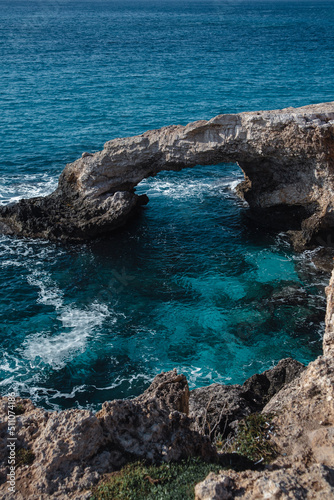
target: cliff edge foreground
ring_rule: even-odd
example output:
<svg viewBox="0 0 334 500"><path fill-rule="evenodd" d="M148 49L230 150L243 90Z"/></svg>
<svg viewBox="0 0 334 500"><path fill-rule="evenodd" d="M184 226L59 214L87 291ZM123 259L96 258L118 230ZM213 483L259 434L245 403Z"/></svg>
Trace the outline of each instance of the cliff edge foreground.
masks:
<svg viewBox="0 0 334 500"><path fill-rule="evenodd" d="M197 165L209 165L236 161L244 173L245 179L236 190L248 203L254 217L289 231L296 249L302 249L315 242L317 238L328 238L334 227L334 102L296 108L220 115L208 121L197 121L184 126L169 126L137 136L112 140L106 143L103 150L94 154L84 153L81 158L66 166L60 177L58 187L55 192L45 197L24 200L0 208L0 233L57 240L79 241L106 234L123 225L140 207L149 201L146 195L138 196L134 189L140 181L163 170L179 170Z"/></svg>

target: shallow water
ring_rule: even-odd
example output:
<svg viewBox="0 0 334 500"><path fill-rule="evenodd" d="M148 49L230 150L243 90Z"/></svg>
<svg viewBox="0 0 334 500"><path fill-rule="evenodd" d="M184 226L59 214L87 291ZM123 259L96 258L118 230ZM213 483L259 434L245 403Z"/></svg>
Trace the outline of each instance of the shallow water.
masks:
<svg viewBox="0 0 334 500"><path fill-rule="evenodd" d="M187 375L191 388L215 382L239 383L252 374L270 367L282 357L290 356L307 363L320 353L325 303L324 287L329 277L314 270L308 253L294 255L283 234L270 234L247 220L247 208L232 191L242 174L236 165L219 165L166 173L142 182L137 192L149 194L150 204L127 227L109 237L83 245L63 245L40 241L0 238L1 391L15 390L48 408L77 406L97 408L103 400L138 395L158 372L176 367ZM165 1L7 2L0 0L1 14L0 50L2 103L0 204L51 192L64 165L80 156L83 151L98 151L106 140L169 124L210 118L218 113L301 105L333 99L333 2L277 2Z"/></svg>

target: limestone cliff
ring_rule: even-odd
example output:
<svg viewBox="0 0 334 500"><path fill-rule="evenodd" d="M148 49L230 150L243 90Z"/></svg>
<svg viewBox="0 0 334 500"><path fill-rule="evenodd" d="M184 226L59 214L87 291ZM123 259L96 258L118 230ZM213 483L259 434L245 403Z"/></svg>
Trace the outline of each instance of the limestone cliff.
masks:
<svg viewBox="0 0 334 500"><path fill-rule="evenodd" d="M187 381L184 375L177 374L175 370L156 376L149 388L141 395L131 400L117 400L104 403L101 410L95 413L85 410L68 410L57 412L48 412L43 409L34 407L30 400L16 399L15 406L16 416L9 420L10 398L0 398L0 497L18 500L59 498L90 499L90 489L108 473L117 470L132 459L141 459L157 463L195 456L207 460L221 460L212 441L215 431L228 433L238 420L264 407L266 401L271 398L285 385L297 377L306 367L290 358L260 375L253 376L242 386L238 385L224 386L217 384L189 392ZM10 451L7 444L12 445L10 426L14 423L15 429L15 493L10 493L8 479ZM253 464L245 459L246 466ZM227 457L229 464L232 457Z"/></svg>
<svg viewBox="0 0 334 500"><path fill-rule="evenodd" d="M147 203L147 197L135 195L135 187L142 179L152 176L163 170L179 170L197 165L209 165L224 162L237 162L244 172L245 180L238 188L238 192L246 199L255 216L261 219L265 213L266 220L293 231L292 237L296 248L302 248L314 240L317 235L323 237L334 228L334 102L297 108L220 115L208 121L197 121L184 126L171 126L149 131L139 136L117 139L107 142L103 150L94 154L84 153L81 158L67 165L60 177L57 190L47 197L21 201L16 204L0 208L0 231L10 234L55 239L82 240L109 232L125 223L139 205Z"/></svg>
<svg viewBox="0 0 334 500"><path fill-rule="evenodd" d="M189 403L189 391L187 381L184 375L178 375L175 370L157 376L147 390L140 396L131 400L116 400L104 403L98 414L87 410L69 410L57 412L48 412L40 408L35 408L29 400L16 399L15 436L15 492L8 491L9 453L8 444L13 443L8 428L8 398L0 398L0 498L20 500L34 499L47 500L51 498L76 499L87 499L91 497L90 488L106 473L116 470L129 461L135 459L142 459L154 462L176 460L195 455L207 459L215 457L216 451L207 437L191 429L191 419L187 416ZM20 461L20 457L31 457L31 464L28 459Z"/></svg>

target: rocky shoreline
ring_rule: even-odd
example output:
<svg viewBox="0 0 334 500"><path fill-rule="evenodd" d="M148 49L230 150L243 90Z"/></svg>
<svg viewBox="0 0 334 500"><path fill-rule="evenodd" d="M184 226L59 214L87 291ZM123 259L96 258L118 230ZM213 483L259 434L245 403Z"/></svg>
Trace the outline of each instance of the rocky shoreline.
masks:
<svg viewBox="0 0 334 500"><path fill-rule="evenodd" d="M208 121L197 121L184 126L177 125L149 131L141 135L113 140L106 143L103 150L94 154L84 153L81 158L66 166L60 177L58 187L55 192L45 197L26 199L0 208L0 233L28 237L67 241L81 241L107 234L125 224L148 199L146 195L137 196L135 189L139 182L164 170L179 170L197 165L210 165L227 162L237 162L244 173L245 180L238 186L237 191L249 204L251 216L261 223L288 231L294 246L298 250L319 245L319 239L327 241L334 229L334 206L333 202L334 182L334 101L299 108L220 115Z"/></svg>
<svg viewBox="0 0 334 500"><path fill-rule="evenodd" d="M213 439L218 433L223 438L234 433L240 420L256 412L273 415L274 431L270 438L278 452L276 459L263 467L244 466L241 472L231 470L209 475L206 480L196 486L196 500L239 498L245 499L276 498L330 499L334 494L334 271L326 291L327 295L326 329L323 341L323 354L306 367L291 359L283 360L274 368L247 380L243 385L225 386L218 384L190 391L185 377L176 370L158 375L147 390L140 396L131 400L117 400L105 403L97 414L87 410L70 410L50 412L35 407L30 400L16 399L16 448L32 459L22 463L16 468L16 493L8 493L7 472L8 444L8 398L1 398L0 495L10 499L46 499L51 498L88 499L91 495L91 489L108 473L135 459L144 459L151 462L173 461L188 457L200 457L204 460L224 460L224 454L218 452Z"/></svg>

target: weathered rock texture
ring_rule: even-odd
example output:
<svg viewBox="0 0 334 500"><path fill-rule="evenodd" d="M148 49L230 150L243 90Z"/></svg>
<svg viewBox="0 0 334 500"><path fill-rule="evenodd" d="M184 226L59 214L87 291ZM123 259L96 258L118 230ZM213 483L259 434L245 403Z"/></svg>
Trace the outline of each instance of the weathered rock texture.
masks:
<svg viewBox="0 0 334 500"><path fill-rule="evenodd" d="M276 413L274 420L275 432L272 438L279 452L279 457L262 471L222 472L218 475L212 474L196 486L196 500L222 500L236 498L243 500L272 499L334 499L334 327L334 271L330 283L326 290L327 300L326 329L323 342L323 354L296 378L274 395L263 409L263 413Z"/></svg>
<svg viewBox="0 0 334 500"><path fill-rule="evenodd" d="M195 424L193 427L201 433L209 435L210 439L214 439L217 434L221 434L222 437L227 437L228 434L235 429L239 421L251 414L262 410L268 401L286 385L296 378L306 367L297 361L289 358L280 361L275 367L260 374L256 374L251 377L242 385L228 385L214 384L191 391L189 403L190 415L194 420Z"/></svg>
<svg viewBox="0 0 334 500"><path fill-rule="evenodd" d="M298 467L282 468L277 470L260 472L252 471L247 471L239 473L233 472L222 472L219 474L210 473L205 480L197 485L195 489L195 500L231 500L236 498L242 500L276 500L280 499L289 500L332 500L334 490L333 486L334 478L332 469L316 464L307 469L304 467Z"/></svg>
<svg viewBox="0 0 334 500"><path fill-rule="evenodd" d="M220 115L208 121L197 121L184 126L171 126L149 131L139 136L113 140L106 143L103 150L94 154L84 153L81 158L66 167L60 177L58 189L48 197L21 201L13 205L0 208L0 231L10 234L55 239L82 240L109 232L123 224L139 205L147 203L147 196L138 197L134 191L137 184L144 178L155 175L162 170L179 170L199 164L206 165L224 162L238 162L245 175L245 180L238 188L238 192L246 199L256 216L277 223L295 231L292 235L296 248L304 247L317 237L326 237L334 226L334 102L280 110Z"/></svg>
<svg viewBox="0 0 334 500"><path fill-rule="evenodd" d="M102 409L96 414L86 410L69 410L58 412L48 412L42 409L35 408L29 400L17 400L24 408L24 413L16 417L16 433L18 440L16 444L17 457L21 448L30 450L35 456L32 464L18 466L16 470L16 493L10 495L6 481L8 452L7 445L8 440L7 407L6 399L0 399L1 422L0 427L0 498L23 500L29 499L70 498L82 499L90 497L89 489L98 481L102 474L115 470L132 458L159 461L177 460L191 456L198 456L204 459L212 459L217 455L208 438L190 429L191 419L187 416L189 401L189 391L186 378L174 370L157 376L150 387L140 397L130 400L120 400L104 403Z"/></svg>
<svg viewBox="0 0 334 500"><path fill-rule="evenodd" d="M131 400L117 400L105 403L97 414L83 410L70 410L59 412L49 412L37 408L28 400L17 400L17 404L24 408L24 412L16 417L17 453L19 449L29 450L35 457L31 465L17 466L15 499L30 498L88 498L90 488L106 473L116 470L132 459L143 459L154 462L169 461L198 455L206 460L217 458L217 453L211 442L217 432L228 433L239 420L253 412L263 408L265 402L287 383L297 377L306 367L291 359L286 359L270 370L248 379L243 386L224 386L217 384L190 392L185 377L174 370L156 376L149 388L141 395ZM3 397L0 401L0 464L0 495L6 492L6 464L8 452L7 402Z"/></svg>

